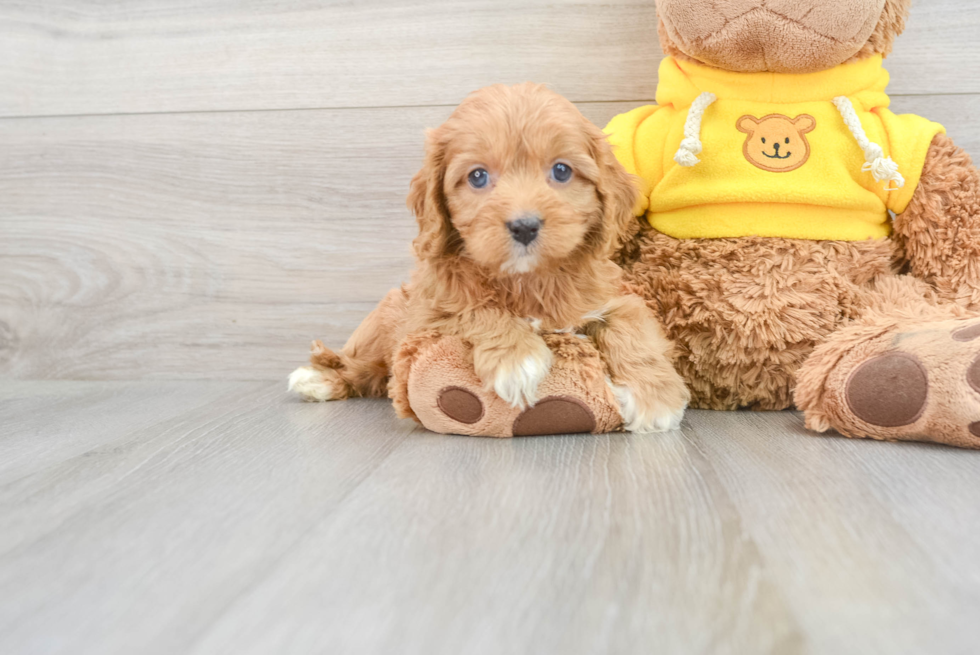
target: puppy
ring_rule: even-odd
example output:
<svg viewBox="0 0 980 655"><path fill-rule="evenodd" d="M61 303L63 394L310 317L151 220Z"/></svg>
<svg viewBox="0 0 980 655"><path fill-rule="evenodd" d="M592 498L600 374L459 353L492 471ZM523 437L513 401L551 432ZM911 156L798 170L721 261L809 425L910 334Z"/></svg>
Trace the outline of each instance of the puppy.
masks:
<svg viewBox="0 0 980 655"><path fill-rule="evenodd" d="M610 261L634 218L633 207L639 193L634 182L617 161L603 133L580 114L573 104L540 85L486 87L468 97L442 126L428 133L424 166L412 181L408 203L418 221L419 235L413 244L418 266L409 284L391 292L357 329L339 355L315 343L312 366L296 370L290 378L290 388L313 401L385 395L395 350L406 335L425 330L456 336L471 344L475 372L488 388L516 408L535 404L538 385L548 374L553 359L541 333L574 330L592 340L605 361L627 430L652 433L678 427L690 396L669 358L671 347L654 315L639 297L623 293L620 268Z"/></svg>

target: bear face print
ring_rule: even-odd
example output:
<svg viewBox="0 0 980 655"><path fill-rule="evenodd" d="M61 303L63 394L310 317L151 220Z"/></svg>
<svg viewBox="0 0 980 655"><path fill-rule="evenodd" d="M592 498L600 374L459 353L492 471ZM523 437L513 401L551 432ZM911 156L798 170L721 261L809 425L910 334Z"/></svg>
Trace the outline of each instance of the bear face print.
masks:
<svg viewBox="0 0 980 655"><path fill-rule="evenodd" d="M809 160L811 150L806 135L815 129L816 121L812 116L804 114L791 119L784 115L773 114L760 118L747 115L738 120L737 129L747 135L743 150L745 158L756 167L769 172L789 172L800 168Z"/></svg>

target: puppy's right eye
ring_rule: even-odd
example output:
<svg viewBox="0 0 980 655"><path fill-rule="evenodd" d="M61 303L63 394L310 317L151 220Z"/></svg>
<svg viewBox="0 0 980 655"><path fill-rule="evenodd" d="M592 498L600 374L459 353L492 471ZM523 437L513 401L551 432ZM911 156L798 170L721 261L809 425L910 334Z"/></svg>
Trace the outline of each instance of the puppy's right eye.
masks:
<svg viewBox="0 0 980 655"><path fill-rule="evenodd" d="M484 169L480 168L469 173L468 178L469 184L476 189L482 189L488 186L490 178L489 173Z"/></svg>

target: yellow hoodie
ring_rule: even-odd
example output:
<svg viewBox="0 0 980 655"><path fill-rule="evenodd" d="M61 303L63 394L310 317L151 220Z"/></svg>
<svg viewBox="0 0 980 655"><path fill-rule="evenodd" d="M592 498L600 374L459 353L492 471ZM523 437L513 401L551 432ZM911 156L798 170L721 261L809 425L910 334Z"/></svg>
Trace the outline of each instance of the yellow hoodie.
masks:
<svg viewBox="0 0 980 655"><path fill-rule="evenodd" d="M605 129L622 164L643 181L643 194L636 214L645 215L653 228L675 238L718 238L752 236L854 241L890 235L889 211L903 213L918 184L930 144L944 127L915 115L896 115L887 109L891 101L885 92L889 79L879 56L814 74L733 73L667 57L661 64L656 106L642 107L614 118Z"/></svg>

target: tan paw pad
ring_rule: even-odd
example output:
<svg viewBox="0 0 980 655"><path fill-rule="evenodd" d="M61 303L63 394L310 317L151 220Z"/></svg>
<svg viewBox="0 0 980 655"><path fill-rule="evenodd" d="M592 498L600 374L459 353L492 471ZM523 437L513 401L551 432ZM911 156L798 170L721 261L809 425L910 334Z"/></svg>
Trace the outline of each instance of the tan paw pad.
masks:
<svg viewBox="0 0 980 655"><path fill-rule="evenodd" d="M953 340L964 343L973 341L980 337L980 323L978 323L973 325L963 328L957 330L952 333Z"/></svg>
<svg viewBox="0 0 980 655"><path fill-rule="evenodd" d="M540 401L534 406L524 411L515 421L513 427L513 436L533 436L590 433L596 430L596 421L592 412L584 402L565 395L564 397L549 397Z"/></svg>
<svg viewBox="0 0 980 655"><path fill-rule="evenodd" d="M484 417L484 407L482 401L472 392L461 387L448 387L439 394L438 405L441 411L450 418L460 423L471 425L478 423Z"/></svg>
<svg viewBox="0 0 980 655"><path fill-rule="evenodd" d="M846 397L848 405L855 416L869 425L891 428L901 427L913 424L922 416L928 400L929 384L927 372L919 359L910 354L902 352L890 352L875 357L863 363L854 371L847 382Z"/></svg>

